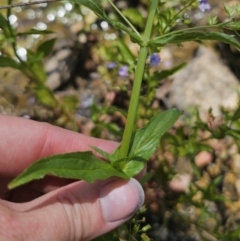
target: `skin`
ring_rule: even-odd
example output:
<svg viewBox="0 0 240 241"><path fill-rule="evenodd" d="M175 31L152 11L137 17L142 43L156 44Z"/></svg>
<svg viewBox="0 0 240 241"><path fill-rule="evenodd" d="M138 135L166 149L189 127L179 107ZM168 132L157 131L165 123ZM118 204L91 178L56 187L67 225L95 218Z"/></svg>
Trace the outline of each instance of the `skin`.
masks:
<svg viewBox="0 0 240 241"><path fill-rule="evenodd" d="M113 152L119 144L111 141L102 140L90 137L44 123L40 123L22 118L0 115L0 212L0 239L11 241L19 240L30 241L77 241L90 240L115 228L127 220L139 209L143 202L144 195L141 187L135 179L125 180L114 178L89 184L83 181L76 181L58 178L49 176L39 181L34 181L28 184L10 191L8 190L7 185L11 179L21 172L32 163L41 158L54 154L78 151L85 151L90 150L90 145L98 147L109 153Z"/></svg>

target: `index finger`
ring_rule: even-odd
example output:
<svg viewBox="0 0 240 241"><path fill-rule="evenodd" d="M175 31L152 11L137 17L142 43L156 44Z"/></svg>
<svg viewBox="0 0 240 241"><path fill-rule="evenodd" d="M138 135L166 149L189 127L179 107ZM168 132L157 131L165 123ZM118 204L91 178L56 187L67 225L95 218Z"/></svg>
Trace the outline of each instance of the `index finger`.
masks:
<svg viewBox="0 0 240 241"><path fill-rule="evenodd" d="M18 174L35 161L41 158L55 154L78 151L86 151L91 150L90 145L95 146L111 154L118 145L118 143L111 141L99 139L87 136L68 130L45 123L38 122L18 117L0 115L0 154L1 152L0 161L0 175L7 176L14 176Z"/></svg>

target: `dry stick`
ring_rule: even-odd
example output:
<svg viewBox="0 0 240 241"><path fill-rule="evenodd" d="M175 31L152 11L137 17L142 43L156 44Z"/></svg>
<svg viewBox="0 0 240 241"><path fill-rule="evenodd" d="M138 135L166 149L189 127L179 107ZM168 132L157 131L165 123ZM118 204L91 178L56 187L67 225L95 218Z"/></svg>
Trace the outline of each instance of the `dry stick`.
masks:
<svg viewBox="0 0 240 241"><path fill-rule="evenodd" d="M17 7L23 7L36 4L48 3L53 2L62 1L60 0L45 0L41 1L36 1L28 3L21 3L8 5L2 6L0 6L0 9L7 9Z"/></svg>

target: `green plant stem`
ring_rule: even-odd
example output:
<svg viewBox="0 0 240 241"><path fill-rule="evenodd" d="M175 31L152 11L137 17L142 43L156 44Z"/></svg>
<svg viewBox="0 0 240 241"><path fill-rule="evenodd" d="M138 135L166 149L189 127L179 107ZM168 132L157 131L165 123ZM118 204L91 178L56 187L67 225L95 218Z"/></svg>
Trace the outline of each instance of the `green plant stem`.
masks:
<svg viewBox="0 0 240 241"><path fill-rule="evenodd" d="M22 64L23 61L22 60L19 56L17 52L16 45L16 38L15 34L14 34L10 23L9 18L11 14L11 10L10 7L7 11L7 23L9 32L11 36L14 40L12 43L12 48L14 52L15 55L21 64ZM11 5L12 1L13 0L8 0L8 5Z"/></svg>
<svg viewBox="0 0 240 241"><path fill-rule="evenodd" d="M158 3L159 0L152 0L147 21L144 32L143 39L145 46L141 47L138 60L137 67L136 66L133 88L130 100L130 103L128 111L126 127L125 128L121 145L119 155L119 159L123 159L127 157L128 155L130 145L136 117L139 98L140 94L142 79L144 73L144 69L148 51L147 44L150 38L153 24L154 18Z"/></svg>
<svg viewBox="0 0 240 241"><path fill-rule="evenodd" d="M166 37L174 35L185 32L190 32L194 30L198 30L210 28L216 28L223 27L232 22L232 20L229 20L229 21L222 23L214 25L208 25L200 26L189 28L179 30L175 31L165 34L162 35L154 38L153 40L152 38L153 41L165 38Z"/></svg>
<svg viewBox="0 0 240 241"><path fill-rule="evenodd" d="M115 10L124 20L129 26L133 31L134 32L139 36L141 37L141 36L140 34L132 24L121 12L114 4L111 0L108 0L108 1L110 4Z"/></svg>

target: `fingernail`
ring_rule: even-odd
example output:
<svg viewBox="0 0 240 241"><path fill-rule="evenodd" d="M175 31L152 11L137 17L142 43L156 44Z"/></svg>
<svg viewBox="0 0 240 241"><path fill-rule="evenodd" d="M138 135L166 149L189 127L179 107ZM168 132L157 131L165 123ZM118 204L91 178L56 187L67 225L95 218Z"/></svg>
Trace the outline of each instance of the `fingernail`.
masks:
<svg viewBox="0 0 240 241"><path fill-rule="evenodd" d="M103 187L100 193L100 201L103 214L104 218L106 222L111 222L118 221L126 219L131 216L143 205L144 199L144 192L139 182L132 178L129 181L121 180L114 181L110 183Z"/></svg>

